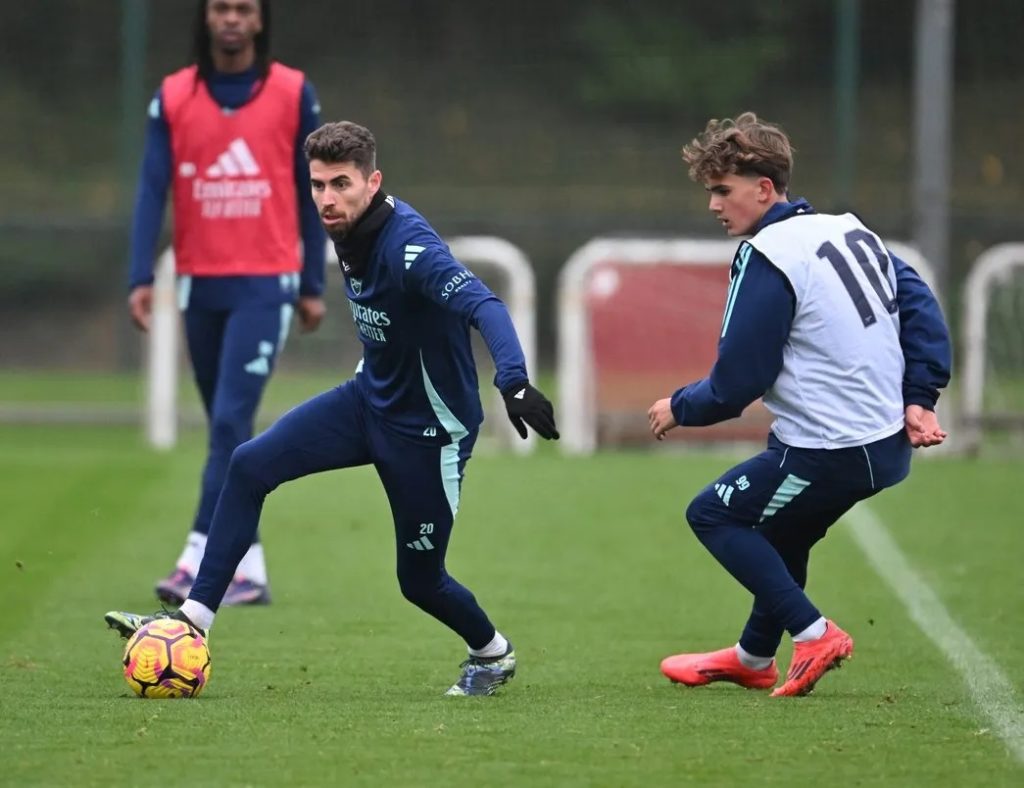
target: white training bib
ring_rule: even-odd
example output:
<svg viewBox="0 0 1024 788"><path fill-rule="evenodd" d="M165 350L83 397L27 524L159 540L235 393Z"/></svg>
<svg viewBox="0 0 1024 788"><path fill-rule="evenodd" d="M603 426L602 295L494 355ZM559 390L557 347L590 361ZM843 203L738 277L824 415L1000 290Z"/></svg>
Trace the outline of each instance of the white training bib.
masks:
<svg viewBox="0 0 1024 788"><path fill-rule="evenodd" d="M806 214L767 226L747 242L781 271L791 283L796 302L792 328L784 350L782 371L762 400L776 418L771 429L782 442L798 447L835 449L862 445L892 435L904 426L902 383L905 364L899 337L900 330L894 266L881 240L853 215Z"/></svg>

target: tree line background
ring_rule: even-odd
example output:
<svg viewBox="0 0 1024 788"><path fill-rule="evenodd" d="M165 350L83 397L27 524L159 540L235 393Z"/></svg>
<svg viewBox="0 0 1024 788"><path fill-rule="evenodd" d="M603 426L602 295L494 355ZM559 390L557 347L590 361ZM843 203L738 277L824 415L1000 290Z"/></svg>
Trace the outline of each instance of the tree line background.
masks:
<svg viewBox="0 0 1024 788"><path fill-rule="evenodd" d="M706 213L704 193L688 181L678 151L709 119L752 109L789 130L798 152L792 190L823 209L853 209L885 236L910 237L914 0L860 0L855 176L851 199L840 201L835 185L837 3L830 0L710 3L688 0L480 3L463 0L361 4L324 0L276 1L271 45L276 58L306 71L320 95L324 120L351 119L371 127L378 139L386 189L416 205L444 235L484 233L505 237L525 250L538 272L541 348L551 348L557 270L572 251L596 234L719 235ZM134 344L125 353L123 308L127 233L146 106L162 75L188 63L194 3L184 0L149 0L144 37L144 92L137 106L126 106L121 78L123 3L115 0L0 1L0 267L0 329L6 333L4 365L69 364L111 368L134 361ZM956 4L952 264L954 286L978 251L995 242L1024 239L1024 157L1021 153L1024 5L1017 0L978 0Z"/></svg>

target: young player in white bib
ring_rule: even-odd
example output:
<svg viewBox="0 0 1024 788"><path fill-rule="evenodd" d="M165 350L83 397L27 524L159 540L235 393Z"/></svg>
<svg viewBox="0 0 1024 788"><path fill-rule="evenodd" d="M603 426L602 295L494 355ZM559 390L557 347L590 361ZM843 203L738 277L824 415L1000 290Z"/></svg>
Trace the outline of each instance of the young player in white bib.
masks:
<svg viewBox="0 0 1024 788"><path fill-rule="evenodd" d="M745 237L733 261L716 362L709 375L654 403L648 412L652 433L659 439L676 426L704 426L735 417L760 396L775 418L765 451L731 469L701 491L686 510L687 521L702 544L754 597L752 610L736 646L708 653L684 653L664 659L660 668L669 679L692 687L727 680L749 688L770 689L779 681L774 656L785 631L794 639L794 656L786 678L772 696L807 695L823 675L852 654L853 638L818 610L804 592L810 549L851 506L907 478L913 448L937 445L946 438L933 411L940 391L949 381L951 352L948 331L936 298L914 270L894 255L855 215L820 215L805 201L788 199L793 150L784 131L746 112L735 119L713 120L682 152L691 177L709 191L709 208L731 237Z"/></svg>

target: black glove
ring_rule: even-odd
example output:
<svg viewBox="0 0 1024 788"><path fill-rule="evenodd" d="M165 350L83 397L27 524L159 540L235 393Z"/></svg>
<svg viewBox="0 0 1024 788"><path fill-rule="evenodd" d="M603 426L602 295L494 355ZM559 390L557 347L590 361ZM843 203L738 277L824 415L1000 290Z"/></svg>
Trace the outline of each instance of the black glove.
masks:
<svg viewBox="0 0 1024 788"><path fill-rule="evenodd" d="M502 391L509 419L522 438L526 440L528 433L526 428L527 424L544 439L558 439L559 435L555 423L552 403L528 382L524 380Z"/></svg>

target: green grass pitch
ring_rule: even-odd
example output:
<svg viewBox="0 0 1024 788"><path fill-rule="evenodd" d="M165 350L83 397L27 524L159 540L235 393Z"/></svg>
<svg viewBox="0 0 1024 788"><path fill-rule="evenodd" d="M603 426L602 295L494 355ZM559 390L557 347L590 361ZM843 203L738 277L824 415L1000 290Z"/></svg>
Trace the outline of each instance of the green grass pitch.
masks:
<svg viewBox="0 0 1024 788"><path fill-rule="evenodd" d="M874 573L841 522L815 552L809 585L813 599L856 638L855 658L825 679L808 699L777 699L724 684L690 691L667 683L657 669L665 654L733 644L748 608L749 598L704 552L682 521L687 500L736 458L623 452L567 461L548 449L529 459L482 455L471 460L449 559L449 571L469 586L518 650L521 672L498 697L479 699L443 698L464 654L458 638L401 599L394 576L393 540L387 503L371 470L359 469L315 476L283 486L267 500L263 529L275 601L268 609L225 609L212 632L212 682L196 701L143 701L131 695L119 672L120 641L102 625L107 608L153 610L152 583L175 559L192 515L202 455L202 435L191 431L170 455L149 453L134 430L110 427L0 426L0 590L0 783L14 785L668 786L673 785L1024 785L1024 770L952 665L912 622L900 601ZM909 481L871 501L909 560L974 643L1011 679L1018 702L1024 685L1021 460L919 460Z"/></svg>

